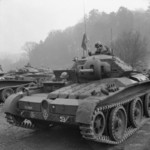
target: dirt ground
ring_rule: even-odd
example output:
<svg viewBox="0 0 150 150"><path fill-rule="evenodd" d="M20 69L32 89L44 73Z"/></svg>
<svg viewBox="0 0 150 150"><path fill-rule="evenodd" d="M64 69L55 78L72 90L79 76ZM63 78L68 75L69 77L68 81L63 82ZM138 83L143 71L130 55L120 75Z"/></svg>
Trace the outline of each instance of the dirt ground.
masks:
<svg viewBox="0 0 150 150"><path fill-rule="evenodd" d="M150 121L143 126L137 133L133 135L127 140L121 144L116 146L109 145L87 141L82 138L80 134L80 132L77 128L69 127L58 127L58 126L48 130L40 131L35 131L12 126L7 123L5 119L5 116L2 111L2 104L0 107L0 150L53 150L150 150Z"/></svg>

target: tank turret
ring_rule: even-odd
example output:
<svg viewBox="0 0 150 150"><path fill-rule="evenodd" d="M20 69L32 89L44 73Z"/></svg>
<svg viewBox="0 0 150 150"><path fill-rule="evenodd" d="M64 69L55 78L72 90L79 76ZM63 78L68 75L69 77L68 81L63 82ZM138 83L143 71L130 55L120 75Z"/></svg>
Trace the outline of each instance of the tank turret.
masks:
<svg viewBox="0 0 150 150"><path fill-rule="evenodd" d="M72 69L75 69L77 74L78 79L97 80L103 79L106 78L115 77L119 77L129 75L129 73L133 71L132 67L128 65L119 59L118 57L109 55L105 55L101 54L103 55L94 55L78 60L76 60L74 65Z"/></svg>
<svg viewBox="0 0 150 150"><path fill-rule="evenodd" d="M83 66L79 66L77 72L79 78L84 78L90 80L99 80L103 78L105 77L103 76L107 77L109 76L111 71L110 66L107 62L103 62L100 60L93 57L93 58L87 60Z"/></svg>

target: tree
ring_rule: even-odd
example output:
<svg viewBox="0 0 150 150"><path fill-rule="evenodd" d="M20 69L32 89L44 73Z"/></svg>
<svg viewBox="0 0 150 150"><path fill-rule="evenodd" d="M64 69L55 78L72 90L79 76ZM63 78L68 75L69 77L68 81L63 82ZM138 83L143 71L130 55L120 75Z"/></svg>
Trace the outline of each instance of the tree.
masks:
<svg viewBox="0 0 150 150"><path fill-rule="evenodd" d="M30 61L32 51L35 49L38 44L35 42L26 42L22 48L24 52L25 51L27 55L27 56L29 59Z"/></svg>
<svg viewBox="0 0 150 150"><path fill-rule="evenodd" d="M124 7L120 7L116 15L117 25L118 32L121 33L124 31L124 32L128 32L133 29L133 20L134 22L133 16L133 12Z"/></svg>
<svg viewBox="0 0 150 150"><path fill-rule="evenodd" d="M144 36L143 38L139 32L123 32L117 39L113 44L113 48L115 49L115 54L122 58L125 62L129 63L131 66L136 67L139 61L145 62L144 61L145 56L146 58L147 50L147 40Z"/></svg>
<svg viewBox="0 0 150 150"><path fill-rule="evenodd" d="M147 11L149 14L150 12L150 3L149 1L149 5Z"/></svg>
<svg viewBox="0 0 150 150"><path fill-rule="evenodd" d="M99 10L93 9L90 13L86 15L86 24L87 34L89 41L88 43L90 51L96 51L94 46L97 41L101 42L105 45L110 45L111 41L115 41L116 51L114 51L126 61L133 65L135 65L136 58L132 60L133 56L139 59L143 59L143 57L140 58L136 56L137 54L129 54L129 53L133 52L134 53L133 48L129 48L131 45L135 48L137 44L136 52L139 52L139 47L140 41L144 46L148 45L149 47L146 49L150 49L150 43L146 43L146 40L141 36L145 36L149 41L150 37L150 32L149 28L150 24L150 14L143 11L137 11L139 10L133 11L129 10L121 6L117 12L113 12L109 14L103 12L99 12ZM78 57L82 56L82 52L81 45L82 37L84 30L84 23L83 18L75 25L64 30L57 30L51 31L45 39L37 44L33 42L27 42L23 48L26 55L30 60L30 63L35 66L39 66L44 65L48 67L51 66L54 68L58 67L62 67L67 64L69 64L73 57L78 56ZM140 47L140 55L145 55L145 48L141 48ZM139 34L131 32L129 31L138 31ZM129 55L131 56L126 56L127 52ZM130 62L133 60L135 62ZM133 43L137 43L134 45ZM142 53L141 49L143 49ZM112 28L112 33L111 31Z"/></svg>

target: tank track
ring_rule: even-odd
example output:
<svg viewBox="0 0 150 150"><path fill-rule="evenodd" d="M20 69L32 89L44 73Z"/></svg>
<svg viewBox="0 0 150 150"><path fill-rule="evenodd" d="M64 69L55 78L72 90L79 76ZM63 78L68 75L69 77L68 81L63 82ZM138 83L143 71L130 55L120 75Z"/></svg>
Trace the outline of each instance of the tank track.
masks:
<svg viewBox="0 0 150 150"><path fill-rule="evenodd" d="M141 124L136 128L129 126L126 131L123 138L119 141L113 141L109 136L103 135L100 137L95 137L92 128L92 123L88 125L86 124L81 124L79 127L81 131L82 132L80 132L83 138L89 140L102 143L111 144L116 145L122 143L124 141L133 134L145 124L149 119L144 117L143 118ZM15 120L14 118L18 116L16 116L11 114L6 114L6 118L8 123L14 126L22 127L28 129L36 130L39 129L34 123L30 122L23 121L21 122ZM102 106L96 108L93 114L94 114L98 111L108 111L113 108L115 107L122 106L126 104L131 102L131 101L139 96L141 96L145 94L140 94L135 97L133 97L122 102L118 102L118 103L105 106L100 107Z"/></svg>
<svg viewBox="0 0 150 150"><path fill-rule="evenodd" d="M92 129L92 122L91 120L91 124L87 125L88 124L81 124L79 128L80 128L81 131L80 132L83 138L89 140L98 142L103 143L116 145L122 143L124 141L133 134L145 124L149 119L144 117L143 118L140 125L136 128L129 126L126 131L123 138L121 140L117 141L113 141L109 136L103 135L100 137L95 137L94 133ZM136 97L132 97L132 100L131 98L126 100L123 102L119 102L115 104L96 108L93 114L93 115L98 111L104 111L108 110L108 111L113 108L115 107L122 106L130 102L135 98L137 97L136 95Z"/></svg>
<svg viewBox="0 0 150 150"><path fill-rule="evenodd" d="M49 126L39 126L38 124L34 123L31 121L26 119L22 121L19 121L20 118L18 116L10 114L6 114L6 116L5 117L8 123L14 126L16 126L28 129L37 130L46 128L50 127L48 128L53 127L53 124L49 124Z"/></svg>
<svg viewBox="0 0 150 150"><path fill-rule="evenodd" d="M7 122L12 125L15 126L21 127L29 129L34 129L34 130L38 129L34 123L30 122L26 122L24 121L20 122L13 118L17 117L16 118L18 117L11 114L6 114L5 119L6 117Z"/></svg>

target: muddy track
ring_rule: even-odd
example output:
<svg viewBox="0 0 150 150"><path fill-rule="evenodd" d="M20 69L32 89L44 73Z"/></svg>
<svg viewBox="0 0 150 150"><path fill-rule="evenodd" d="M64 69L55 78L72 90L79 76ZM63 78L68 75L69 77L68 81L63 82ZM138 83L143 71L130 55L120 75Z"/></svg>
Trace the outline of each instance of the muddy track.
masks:
<svg viewBox="0 0 150 150"><path fill-rule="evenodd" d="M107 150L149 150L148 144L150 141L150 121L143 126L137 133L133 135L127 140L121 144L116 146L115 146L104 144L97 143L88 141L82 138L80 132L77 128L69 127L55 127L51 129L47 130L39 131L34 131L17 127L12 126L7 123L2 112L2 105L0 105L0 150L17 150L15 149L24 150L55 150Z"/></svg>

